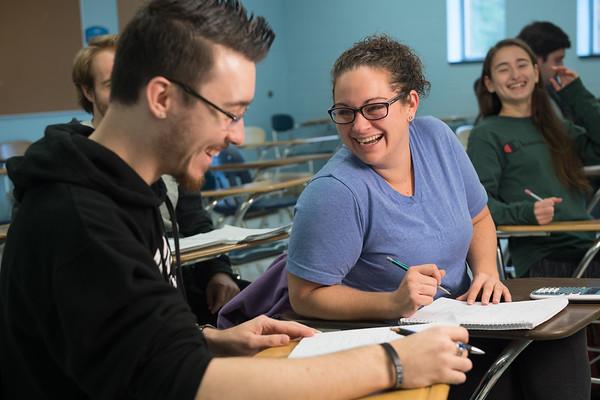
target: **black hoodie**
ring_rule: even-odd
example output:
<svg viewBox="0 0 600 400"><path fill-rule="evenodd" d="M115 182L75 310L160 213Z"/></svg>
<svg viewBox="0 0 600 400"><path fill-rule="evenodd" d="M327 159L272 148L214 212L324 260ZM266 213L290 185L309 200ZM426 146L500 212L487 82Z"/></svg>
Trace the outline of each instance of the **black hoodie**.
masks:
<svg viewBox="0 0 600 400"><path fill-rule="evenodd" d="M105 399L193 399L211 357L195 323L195 318L178 290L167 283L170 254L163 238L161 220L157 210L162 198L117 155L86 137L90 128L77 124L48 126L44 138L31 146L25 156L11 159L6 167L15 187L15 196L20 204L9 231L0 272L0 383L5 398L68 399L100 398Z"/></svg>

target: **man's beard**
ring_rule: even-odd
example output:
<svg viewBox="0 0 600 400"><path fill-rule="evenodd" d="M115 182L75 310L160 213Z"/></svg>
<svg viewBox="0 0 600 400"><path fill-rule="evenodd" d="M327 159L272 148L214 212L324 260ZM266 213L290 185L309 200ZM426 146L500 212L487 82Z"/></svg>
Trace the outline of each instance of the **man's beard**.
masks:
<svg viewBox="0 0 600 400"><path fill-rule="evenodd" d="M189 175L190 174L182 173L174 176L174 178L178 184L184 191L191 192L199 190L204 184L205 180L204 175L200 175L198 178L194 178Z"/></svg>

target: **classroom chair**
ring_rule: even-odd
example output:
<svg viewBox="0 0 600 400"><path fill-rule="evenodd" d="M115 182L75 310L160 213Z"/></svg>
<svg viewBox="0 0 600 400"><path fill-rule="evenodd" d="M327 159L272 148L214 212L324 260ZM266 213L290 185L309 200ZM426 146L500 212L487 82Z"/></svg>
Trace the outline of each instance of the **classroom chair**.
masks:
<svg viewBox="0 0 600 400"><path fill-rule="evenodd" d="M12 184L7 175L0 175L0 224L5 224L10 222L14 200L12 196ZM31 141L19 140L17 141L12 141L0 143L0 168L5 168L6 162L11 157L24 155L27 148L31 145Z"/></svg>
<svg viewBox="0 0 600 400"><path fill-rule="evenodd" d="M267 196L257 198L239 218L234 224L238 222L244 226L244 220L259 217L266 217L270 215L277 214L281 211L286 211L290 221L293 215L291 210L295 206L298 196L282 195L280 191ZM253 182L253 178L248 170L239 170L237 171L208 171L205 176L206 180L203 190L210 190L223 189L241 185ZM217 225L222 225L227 217L231 217L235 216L245 199L239 196L231 196L217 202L212 210L216 213L220 215ZM245 161L240 151L234 146L230 146L221 152L213 161L216 165L220 165L230 163L242 163ZM261 225L265 224L267 218L262 218Z"/></svg>

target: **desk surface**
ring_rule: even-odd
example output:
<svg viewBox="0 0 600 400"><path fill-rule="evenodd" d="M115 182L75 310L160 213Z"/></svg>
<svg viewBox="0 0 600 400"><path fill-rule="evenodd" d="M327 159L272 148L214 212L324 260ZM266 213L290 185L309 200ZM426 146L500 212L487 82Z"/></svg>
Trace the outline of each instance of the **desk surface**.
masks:
<svg viewBox="0 0 600 400"><path fill-rule="evenodd" d="M5 240L7 236L7 232L10 225L8 224L3 224L5 225L0 225L0 243L4 241Z"/></svg>
<svg viewBox="0 0 600 400"><path fill-rule="evenodd" d="M309 161L329 159L333 153L323 153L319 154L315 154L268 160L264 160L242 163L231 163L212 166L208 169L212 171L227 171L238 170L257 169L261 169L284 166L309 162Z"/></svg>
<svg viewBox="0 0 600 400"><path fill-rule="evenodd" d="M501 225L497 226L497 230L499 233L528 232L566 232L589 231L600 231L600 220L587 220L583 221L559 221L544 225Z"/></svg>
<svg viewBox="0 0 600 400"><path fill-rule="evenodd" d="M600 317L600 303L577 303L571 302L568 306L550 320L531 330L484 331L469 330L471 335L477 337L487 337L517 339L550 340L568 336L578 331ZM552 278L521 278L505 280L505 284L511 292L514 301L530 300L529 293L536 288L547 286L600 286L600 279Z"/></svg>
<svg viewBox="0 0 600 400"><path fill-rule="evenodd" d="M587 177L599 177L600 175L600 165L593 165L589 166L585 166L583 167L584 173Z"/></svg>
<svg viewBox="0 0 600 400"><path fill-rule="evenodd" d="M447 399L449 391L449 386L444 384L438 384L433 386L416 389L387 391L387 392L365 397L362 399L377 400L442 400ZM257 354L257 357L282 358L285 358L297 344L298 342L294 341L286 346L276 347L267 349Z"/></svg>
<svg viewBox="0 0 600 400"><path fill-rule="evenodd" d="M236 146L241 149L263 148L278 147L288 147L301 145L308 144L313 144L334 141L338 141L340 136L336 135L319 136L314 137L294 139L290 140L274 141L268 141L257 143L250 143Z"/></svg>
<svg viewBox="0 0 600 400"><path fill-rule="evenodd" d="M265 239L248 242L244 242L233 244L223 244L191 250L182 251L181 256L181 263L184 264L206 260L236 250L240 250L255 247L267 243L283 240L289 238L289 233L283 232L279 234Z"/></svg>
<svg viewBox="0 0 600 400"><path fill-rule="evenodd" d="M277 180L272 180L258 181L238 186L222 189L200 191L203 198L214 200L230 196L250 194L268 193L303 185L311 179L312 175L307 175L296 178Z"/></svg>
<svg viewBox="0 0 600 400"><path fill-rule="evenodd" d="M568 306L550 320L531 330L516 330L492 331L470 330L470 335L477 337L488 337L512 339L552 340L568 336L578 331L600 317L600 303L575 303L571 302ZM521 278L517 279L509 279L504 281L511 292L514 301L530 300L529 293L536 288L547 286L600 286L600 279L552 278ZM389 325L389 322L381 321L335 321L308 319L293 313L288 313L282 318L297 321L316 328L325 330L340 329L354 329Z"/></svg>
<svg viewBox="0 0 600 400"><path fill-rule="evenodd" d="M7 175L7 171L6 168L0 168L0 175Z"/></svg>

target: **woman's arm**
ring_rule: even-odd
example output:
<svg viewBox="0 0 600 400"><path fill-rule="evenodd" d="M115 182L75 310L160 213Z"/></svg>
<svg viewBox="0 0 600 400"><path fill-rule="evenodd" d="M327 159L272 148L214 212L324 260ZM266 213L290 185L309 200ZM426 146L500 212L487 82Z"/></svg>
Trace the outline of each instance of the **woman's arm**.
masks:
<svg viewBox="0 0 600 400"><path fill-rule="evenodd" d="M473 224L473 236L470 245L468 255L468 261L473 273L473 280L469 289L466 293L456 298L459 300L465 300L470 304L474 303L481 292L481 302L486 305L490 300L494 303L499 303L502 297L507 301L511 301L511 296L507 287L500 281L496 263L496 252L497 240L495 226L487 206L485 206L480 213L475 216L472 220Z"/></svg>
<svg viewBox="0 0 600 400"><path fill-rule="evenodd" d="M412 315L421 306L431 304L437 291L437 287L445 273L432 263L410 267L397 289L390 292L370 292L356 289L340 284L328 286L318 284L300 278L288 272L288 281L289 297L294 311L302 315L324 319L341 320L389 320Z"/></svg>

